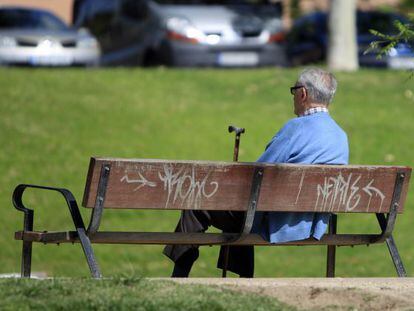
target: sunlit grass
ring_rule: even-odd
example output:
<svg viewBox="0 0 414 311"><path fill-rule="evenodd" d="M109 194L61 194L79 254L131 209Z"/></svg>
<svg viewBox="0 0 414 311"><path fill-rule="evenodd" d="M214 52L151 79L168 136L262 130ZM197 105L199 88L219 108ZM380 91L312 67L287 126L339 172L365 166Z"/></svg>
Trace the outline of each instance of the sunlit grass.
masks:
<svg viewBox="0 0 414 311"><path fill-rule="evenodd" d="M216 311L223 310L294 310L294 309L278 302L275 298L239 292L212 286L176 284L172 282L141 279L132 277L125 278L115 277L115 278L102 280L82 279L70 279L28 280L21 279L17 280L0 280L0 302L1 310L131 310L146 310L150 311L167 310L196 310L212 310Z"/></svg>
<svg viewBox="0 0 414 311"><path fill-rule="evenodd" d="M293 114L289 87L293 84L300 69L216 70L121 69L89 70L72 69L56 70L10 69L0 69L0 141L4 151L0 153L0 216L2 220L0 232L0 273L19 271L21 243L13 240L13 232L22 228L22 215L11 206L11 194L17 183L30 183L66 187L81 201L90 156L179 159L232 160L234 136L227 133L227 125L234 124L248 129L241 139L240 161L255 161L260 155L268 141L274 134ZM340 73L338 93L330 112L349 135L352 164L381 164L414 166L414 96L411 90L412 83L406 72L371 70L363 70L356 73ZM172 264L161 254L161 246L95 245L95 251L105 276L123 273L146 276L169 276ZM256 250L256 275L265 277L280 276L324 276L326 250L322 247L263 247ZM384 245L368 247L338 248L337 276L394 276L395 272ZM44 271L53 276L88 276L88 270L79 245L34 245L33 271ZM102 226L104 230L136 230L173 231L178 212L105 211ZM61 198L56 194L34 192L24 198L27 204L35 209L35 229L42 230L72 229L69 214ZM405 213L397 218L395 238L409 274L414 274L414 250L411 245L414 192L410 189ZM220 276L220 272L214 267L219 248L203 247L192 276ZM339 217L339 231L361 232L365 228L371 232L379 230L374 216L357 216ZM85 222L89 222L89 210L81 209Z"/></svg>

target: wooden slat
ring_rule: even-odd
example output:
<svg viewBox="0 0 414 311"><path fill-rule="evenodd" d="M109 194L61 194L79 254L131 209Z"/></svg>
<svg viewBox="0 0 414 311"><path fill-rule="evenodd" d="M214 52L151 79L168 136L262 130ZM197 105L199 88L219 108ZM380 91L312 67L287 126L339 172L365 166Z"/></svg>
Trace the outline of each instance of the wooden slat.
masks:
<svg viewBox="0 0 414 311"><path fill-rule="evenodd" d="M152 232L99 232L90 237L91 243L112 244L149 244L153 245L178 244L219 245L225 245L239 235L235 234L207 233L174 233ZM276 244L272 244L262 239L261 235L253 234L248 234L243 239L230 243L233 245L254 245L267 246L288 245L292 246L307 245L340 245L338 246L372 244L379 240L380 235L370 234L350 234L324 235L320 241L313 239ZM74 231L64 232L24 232L20 231L15 233L15 239L35 242L50 243L66 243L79 242Z"/></svg>
<svg viewBox="0 0 414 311"><path fill-rule="evenodd" d="M257 211L301 211L378 213L389 211L397 173L406 174L398 212L402 212L407 192L411 168L394 166L350 166L271 164L220 162L114 159L92 158L86 184L83 205L87 207L94 207L100 171L103 164L111 164L111 168L104 208L169 209L237 210L243 211L247 209L254 168L258 166L264 167L264 174Z"/></svg>

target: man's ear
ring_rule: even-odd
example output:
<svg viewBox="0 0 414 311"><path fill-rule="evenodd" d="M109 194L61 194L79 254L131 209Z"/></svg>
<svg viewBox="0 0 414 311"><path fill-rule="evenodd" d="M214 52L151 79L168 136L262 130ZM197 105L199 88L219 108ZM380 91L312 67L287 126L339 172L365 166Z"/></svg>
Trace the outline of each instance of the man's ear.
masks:
<svg viewBox="0 0 414 311"><path fill-rule="evenodd" d="M301 97L302 101L305 101L306 100L308 96L306 88L302 87L304 88L301 88Z"/></svg>

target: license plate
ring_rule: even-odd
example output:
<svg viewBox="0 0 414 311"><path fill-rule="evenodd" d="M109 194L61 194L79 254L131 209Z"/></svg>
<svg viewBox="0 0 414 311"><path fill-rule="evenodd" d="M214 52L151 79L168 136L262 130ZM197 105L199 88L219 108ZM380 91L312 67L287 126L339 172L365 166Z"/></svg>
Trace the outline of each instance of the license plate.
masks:
<svg viewBox="0 0 414 311"><path fill-rule="evenodd" d="M414 69L414 58L410 57L400 57L398 58L390 58L388 61L388 66L389 68L398 69Z"/></svg>
<svg viewBox="0 0 414 311"><path fill-rule="evenodd" d="M63 66L72 64L72 58L68 56L34 56L29 59L30 64L34 65L53 66Z"/></svg>
<svg viewBox="0 0 414 311"><path fill-rule="evenodd" d="M224 66L253 66L257 65L259 60L258 55L257 53L253 52L224 52L219 54L218 60L218 64Z"/></svg>

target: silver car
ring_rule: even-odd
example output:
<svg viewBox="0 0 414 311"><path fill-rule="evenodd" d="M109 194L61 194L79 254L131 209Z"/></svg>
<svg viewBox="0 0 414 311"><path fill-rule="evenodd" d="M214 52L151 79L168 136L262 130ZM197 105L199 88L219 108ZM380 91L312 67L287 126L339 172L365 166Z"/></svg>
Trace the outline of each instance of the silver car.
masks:
<svg viewBox="0 0 414 311"><path fill-rule="evenodd" d="M286 65L284 35L281 19L282 6L280 0L88 0L75 0L74 20L77 27L86 27L98 38L102 48L102 64L154 64L161 63L173 66L199 66L244 67Z"/></svg>
<svg viewBox="0 0 414 311"><path fill-rule="evenodd" d="M160 55L165 63L175 66L212 66L229 67L275 65L286 65L285 45L281 17L281 3L276 1L226 0L219 1L203 0L154 0L156 9L163 18L166 31L166 37L159 49Z"/></svg>
<svg viewBox="0 0 414 311"><path fill-rule="evenodd" d="M0 7L0 65L7 65L51 66L71 66L75 65L88 66L93 66L98 65L100 56L100 49L97 41L87 30L75 30L70 28L60 19L48 11L18 7Z"/></svg>

